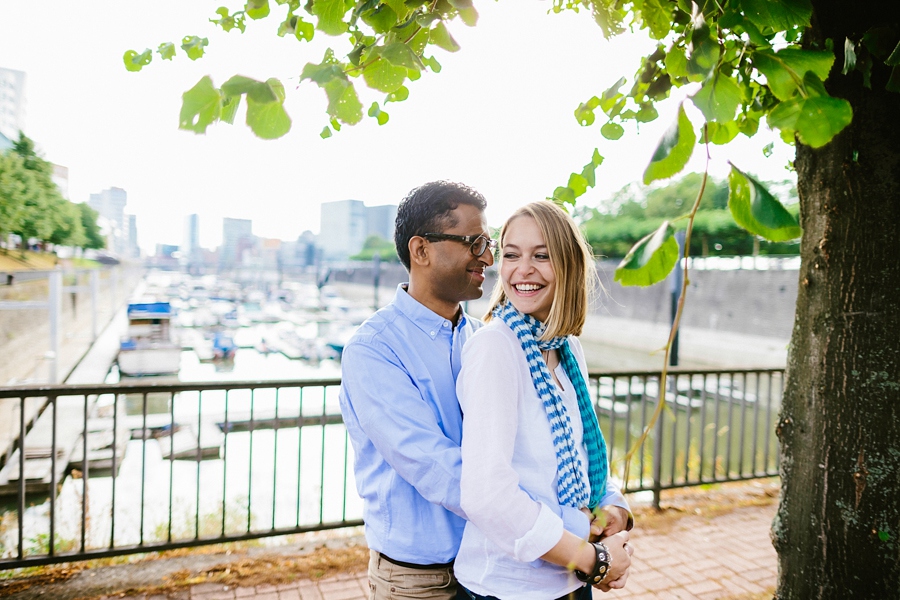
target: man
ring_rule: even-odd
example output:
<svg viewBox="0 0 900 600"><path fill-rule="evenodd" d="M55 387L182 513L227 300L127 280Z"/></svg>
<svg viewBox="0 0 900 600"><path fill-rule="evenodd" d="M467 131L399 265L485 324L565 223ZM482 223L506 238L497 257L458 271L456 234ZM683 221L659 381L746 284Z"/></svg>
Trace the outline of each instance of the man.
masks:
<svg viewBox="0 0 900 600"><path fill-rule="evenodd" d="M394 241L401 261L409 272L409 283L398 286L394 300L364 323L342 351L341 411L355 452L356 487L363 500L366 537L370 551L369 582L373 598L455 598L457 585L452 570L465 524L465 515L459 506L460 490L462 416L455 393L462 346L480 324L463 313L459 304L483 296L484 269L492 265L496 242L490 239L484 212L487 203L480 193L462 184L441 181L425 184L411 191L398 207ZM618 521L620 530L629 516L622 498L621 507L607 509L607 519ZM566 525L567 529L586 537L588 522Z"/></svg>

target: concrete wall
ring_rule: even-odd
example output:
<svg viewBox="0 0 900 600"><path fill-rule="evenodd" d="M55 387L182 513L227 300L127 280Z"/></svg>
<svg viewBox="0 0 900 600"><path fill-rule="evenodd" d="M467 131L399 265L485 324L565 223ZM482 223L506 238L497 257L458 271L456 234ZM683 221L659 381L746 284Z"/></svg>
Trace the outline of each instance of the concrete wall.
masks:
<svg viewBox="0 0 900 600"><path fill-rule="evenodd" d="M789 339L792 329L798 282L798 272L794 270L693 270L690 274L690 282L682 327L739 333L783 339ZM671 299L669 282L664 282L647 288L623 287L613 281L615 264L600 263L599 268L600 279L609 294L601 293L592 311L598 315L664 324L669 324ZM361 262L359 267L341 269L332 271L331 281L367 285L372 285L373 272L370 264ZM408 274L400 264L381 264L380 286L388 300L397 284L408 280ZM485 284L486 296L493 287L497 274L496 269L490 269Z"/></svg>

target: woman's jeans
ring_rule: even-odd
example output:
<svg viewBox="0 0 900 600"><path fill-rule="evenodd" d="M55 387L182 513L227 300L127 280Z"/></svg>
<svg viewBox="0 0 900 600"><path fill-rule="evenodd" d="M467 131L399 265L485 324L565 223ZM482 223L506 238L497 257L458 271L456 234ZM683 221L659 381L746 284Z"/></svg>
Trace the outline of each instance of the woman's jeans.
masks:
<svg viewBox="0 0 900 600"><path fill-rule="evenodd" d="M592 589L590 585L586 585L581 588L574 591L557 600L592 600ZM458 588L456 600L499 600L492 596L481 596L467 589L460 584Z"/></svg>

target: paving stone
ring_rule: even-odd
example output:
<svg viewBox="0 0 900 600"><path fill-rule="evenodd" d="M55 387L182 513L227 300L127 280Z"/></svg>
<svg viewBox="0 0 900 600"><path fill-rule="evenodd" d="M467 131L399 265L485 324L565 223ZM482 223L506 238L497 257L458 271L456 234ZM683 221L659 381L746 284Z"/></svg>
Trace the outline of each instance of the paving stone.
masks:
<svg viewBox="0 0 900 600"><path fill-rule="evenodd" d="M721 591L722 587L716 582L711 580L695 583L685 586L685 589L691 593L696 595L708 592L717 591Z"/></svg>

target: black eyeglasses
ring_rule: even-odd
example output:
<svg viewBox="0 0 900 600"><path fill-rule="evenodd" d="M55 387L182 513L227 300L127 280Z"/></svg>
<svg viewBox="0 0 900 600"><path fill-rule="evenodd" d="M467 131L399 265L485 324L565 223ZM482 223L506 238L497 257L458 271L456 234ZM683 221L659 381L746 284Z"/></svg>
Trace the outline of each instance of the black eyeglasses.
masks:
<svg viewBox="0 0 900 600"><path fill-rule="evenodd" d="M423 233L422 237L438 240L446 240L457 241L469 245L469 250L474 256L479 257L484 253L486 249L490 248L492 252L497 248L497 241L486 237L483 234L464 236L440 233Z"/></svg>

